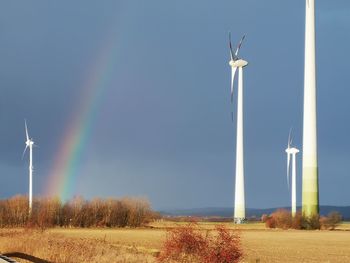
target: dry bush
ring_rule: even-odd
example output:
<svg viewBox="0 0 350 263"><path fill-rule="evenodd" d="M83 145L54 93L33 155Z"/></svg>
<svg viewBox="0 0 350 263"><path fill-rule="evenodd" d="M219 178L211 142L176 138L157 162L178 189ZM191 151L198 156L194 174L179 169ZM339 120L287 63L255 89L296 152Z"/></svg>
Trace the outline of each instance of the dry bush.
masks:
<svg viewBox="0 0 350 263"><path fill-rule="evenodd" d="M303 218L301 212L297 212L293 218L292 219L292 224L291 228L293 229L297 229L298 230L302 229L302 222Z"/></svg>
<svg viewBox="0 0 350 263"><path fill-rule="evenodd" d="M42 199L35 198L34 201L33 210L31 216L30 216L26 226L30 228L33 227L39 227L43 232L46 228L56 226L54 225L59 225L59 223L61 215L61 202L59 198L40 198Z"/></svg>
<svg viewBox="0 0 350 263"><path fill-rule="evenodd" d="M219 263L238 262L243 257L243 253L240 244L240 237L235 233L230 232L226 227L218 225L220 226L216 226L217 236L209 238L209 248L205 255L205 262L210 263Z"/></svg>
<svg viewBox="0 0 350 263"><path fill-rule="evenodd" d="M233 233L223 226L217 226L211 236L208 231L204 232L196 223L190 223L189 225L177 227L168 231L166 240L164 242L163 247L158 258L158 262L192 262L211 263L238 262L242 257L242 251L240 247L240 237L235 233Z"/></svg>
<svg viewBox="0 0 350 263"><path fill-rule="evenodd" d="M267 228L276 228L276 222L273 216L269 216L266 218L265 225Z"/></svg>
<svg viewBox="0 0 350 263"><path fill-rule="evenodd" d="M26 224L28 220L28 214L29 210L28 205L28 198L23 196L18 195L9 199L3 200L0 201L0 226L3 227L9 226L13 227L22 226Z"/></svg>
<svg viewBox="0 0 350 263"><path fill-rule="evenodd" d="M164 242L162 250L158 258L159 262L170 262L174 261L185 262L201 262L202 253L208 246L206 239L198 228L198 224L192 223L185 226L177 227L168 231L166 239Z"/></svg>
<svg viewBox="0 0 350 263"><path fill-rule="evenodd" d="M333 230L337 227L342 220L342 217L340 213L338 212L330 212L327 217L321 217L320 220L320 224L322 229Z"/></svg>
<svg viewBox="0 0 350 263"><path fill-rule="evenodd" d="M270 216L273 217L275 221L276 228L287 229L291 228L292 224L292 217L290 212L284 209L279 209Z"/></svg>
<svg viewBox="0 0 350 263"><path fill-rule="evenodd" d="M328 227L328 218L325 216L321 216L319 220L321 227L321 229L329 230L327 229L333 230L329 228L331 227Z"/></svg>

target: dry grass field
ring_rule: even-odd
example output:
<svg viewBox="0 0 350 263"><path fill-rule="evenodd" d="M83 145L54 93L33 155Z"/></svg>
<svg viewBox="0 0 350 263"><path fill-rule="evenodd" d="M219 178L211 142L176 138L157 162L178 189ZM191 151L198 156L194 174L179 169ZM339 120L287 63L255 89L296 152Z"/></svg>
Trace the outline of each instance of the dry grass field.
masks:
<svg viewBox="0 0 350 263"><path fill-rule="evenodd" d="M151 224L150 228L128 229L69 229L57 228L48 230L43 233L37 231L13 230L0 230L0 253L21 252L54 262L155 262L155 256L161 247L166 234L166 230L182 223L163 222ZM224 224L231 229L238 229L241 236L244 253L244 262L350 262L350 224L343 224L334 231L316 231L276 230L266 229L262 223L237 226L230 224ZM201 228L209 230L214 228L215 223L200 223Z"/></svg>

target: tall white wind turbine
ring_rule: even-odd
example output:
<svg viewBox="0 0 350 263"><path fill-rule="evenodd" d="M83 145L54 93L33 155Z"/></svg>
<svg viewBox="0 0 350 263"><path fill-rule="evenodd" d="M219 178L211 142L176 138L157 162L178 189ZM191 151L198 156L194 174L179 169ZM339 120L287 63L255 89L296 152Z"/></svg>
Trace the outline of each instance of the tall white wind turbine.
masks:
<svg viewBox="0 0 350 263"><path fill-rule="evenodd" d="M29 149L29 213L31 213L32 209L32 180L33 170L33 166L32 162L34 141L29 137L27 125L26 120L25 123L26 140L25 144L26 144L25 148L23 152L22 159L27 149L28 147Z"/></svg>
<svg viewBox="0 0 350 263"><path fill-rule="evenodd" d="M311 217L319 213L319 198L318 175L317 146L317 127L316 82L316 74L315 33L315 0L306 0L305 41L305 57L304 80L304 98L303 133L303 164L302 195L302 212L304 216Z"/></svg>
<svg viewBox="0 0 350 263"><path fill-rule="evenodd" d="M239 43L235 53L233 51L231 41L231 37L229 34L230 61L229 64L232 70L231 83L231 102L233 102L234 80L235 74L238 67L239 73L238 83L237 116L236 153L236 166L235 189L235 195L234 218L234 223L240 224L244 222L246 217L245 214L245 199L244 176L244 172L243 139L243 68L248 65L248 62L238 57L238 54L245 36L243 36Z"/></svg>
<svg viewBox="0 0 350 263"><path fill-rule="evenodd" d="M291 204L292 216L294 217L296 213L296 154L300 152L297 148L291 147L292 142L291 135L292 134L289 134L288 143L287 149L285 150L287 154L287 178L288 188L289 186L290 178L289 174L290 170L290 160L292 159L292 178L291 197Z"/></svg>

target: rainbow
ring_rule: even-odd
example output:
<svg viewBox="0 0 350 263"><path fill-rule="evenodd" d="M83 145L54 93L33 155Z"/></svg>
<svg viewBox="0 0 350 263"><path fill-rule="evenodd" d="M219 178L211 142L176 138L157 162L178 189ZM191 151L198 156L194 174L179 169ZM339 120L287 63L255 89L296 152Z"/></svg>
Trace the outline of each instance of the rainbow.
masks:
<svg viewBox="0 0 350 263"><path fill-rule="evenodd" d="M113 71L114 65L117 60L117 45L115 37L111 37L101 49L93 65L90 70L86 81L84 81L83 91L80 103L78 103L78 107L70 119L62 139L57 153L53 163L51 171L49 174L46 191L46 195L51 196L57 196L64 200L70 198L74 193L79 175L81 163L81 157L86 147L88 139L93 130L93 126L101 104L103 100L103 96L109 84Z"/></svg>

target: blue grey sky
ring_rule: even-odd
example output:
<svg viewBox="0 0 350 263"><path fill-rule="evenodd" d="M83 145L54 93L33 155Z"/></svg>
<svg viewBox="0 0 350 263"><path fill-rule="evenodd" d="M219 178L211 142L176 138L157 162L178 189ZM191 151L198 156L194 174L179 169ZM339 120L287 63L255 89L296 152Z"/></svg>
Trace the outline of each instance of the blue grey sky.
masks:
<svg viewBox="0 0 350 263"><path fill-rule="evenodd" d="M78 164L77 181L72 195L82 195L87 198L131 195L148 197L155 208L229 207L234 205L235 124L231 123L231 106L229 97L230 79L228 40L229 30L235 43L246 33L246 38L240 55L251 63L245 69L244 106L246 205L252 208L263 208L289 205L290 196L286 181L286 149L289 129L292 125L295 145L301 149L302 135L303 74L305 1L255 0L236 1L180 0L175 1L159 0L138 1L134 0L20 1L14 0L0 3L0 122L0 138L2 146L0 150L1 198L28 193L27 158L21 160L25 139L23 120L27 118L31 136L40 147L34 149L34 194L40 195L46 192L47 181L69 121L81 104L86 90L86 82L96 63L96 58L111 37L116 45L107 80L97 108L90 135ZM350 2L346 0L329 1L317 0L317 59L320 204L339 205L350 205L348 186L350 182L348 170L350 125L348 115L350 111L349 96L350 75L348 69L350 38ZM301 199L301 172L298 168L298 204ZM301 168L301 153L297 165Z"/></svg>

